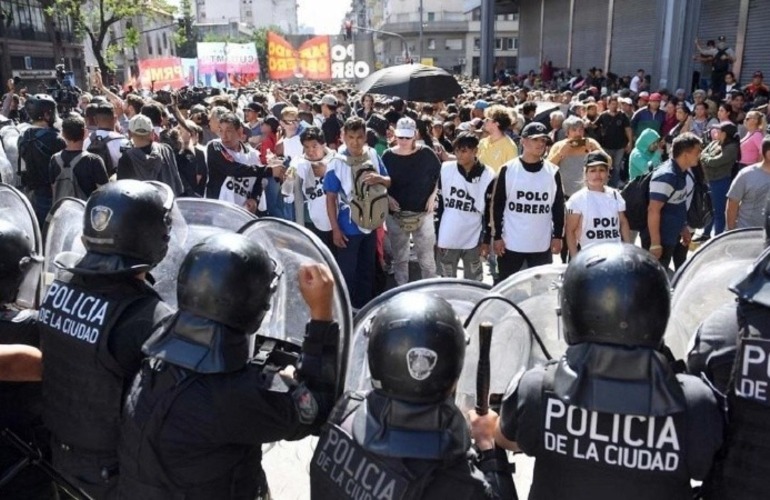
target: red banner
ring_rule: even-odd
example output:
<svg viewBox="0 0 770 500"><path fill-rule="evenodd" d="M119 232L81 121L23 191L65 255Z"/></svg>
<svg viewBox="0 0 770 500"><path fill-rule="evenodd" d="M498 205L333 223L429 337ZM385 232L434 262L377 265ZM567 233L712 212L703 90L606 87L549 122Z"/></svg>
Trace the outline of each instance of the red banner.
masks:
<svg viewBox="0 0 770 500"><path fill-rule="evenodd" d="M316 36L302 43L297 49L283 37L273 32L268 32L268 55L269 75L271 80L283 80L295 78L313 80L331 80L330 57L330 41L328 35Z"/></svg>
<svg viewBox="0 0 770 500"><path fill-rule="evenodd" d="M183 75L182 66L180 58L172 57L149 59L140 60L138 63L141 87L148 89L153 88L157 90L169 87L175 89L179 89L187 84Z"/></svg>

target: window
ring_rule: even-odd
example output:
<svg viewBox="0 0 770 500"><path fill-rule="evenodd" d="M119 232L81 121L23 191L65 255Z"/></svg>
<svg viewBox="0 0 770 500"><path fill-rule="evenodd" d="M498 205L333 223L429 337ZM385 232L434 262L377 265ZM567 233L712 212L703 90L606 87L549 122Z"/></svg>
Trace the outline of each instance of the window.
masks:
<svg viewBox="0 0 770 500"><path fill-rule="evenodd" d="M164 33L166 32L162 33L162 43L163 49L168 49L168 39L166 33Z"/></svg>
<svg viewBox="0 0 770 500"><path fill-rule="evenodd" d="M427 15L427 20L428 22L432 22L436 20L435 17L435 12L428 12Z"/></svg>
<svg viewBox="0 0 770 500"><path fill-rule="evenodd" d="M502 50L503 44L503 39L501 38L495 38L495 50Z"/></svg>
<svg viewBox="0 0 770 500"><path fill-rule="evenodd" d="M480 51L481 46L481 42L480 38L474 38L474 50L476 51Z"/></svg>
<svg viewBox="0 0 770 500"><path fill-rule="evenodd" d="M471 20L474 21L480 21L481 17L481 9L479 8L477 8L472 11L472 15Z"/></svg>
<svg viewBox="0 0 770 500"><path fill-rule="evenodd" d="M463 48L463 39L447 39L445 43L445 46L446 50L455 50L455 51L464 49Z"/></svg>
<svg viewBox="0 0 770 500"><path fill-rule="evenodd" d="M428 50L436 50L436 43L435 39L431 38L429 38L427 42L427 46Z"/></svg>
<svg viewBox="0 0 770 500"><path fill-rule="evenodd" d="M153 53L153 49L152 40L149 34L146 36L147 50L149 55L152 55Z"/></svg>

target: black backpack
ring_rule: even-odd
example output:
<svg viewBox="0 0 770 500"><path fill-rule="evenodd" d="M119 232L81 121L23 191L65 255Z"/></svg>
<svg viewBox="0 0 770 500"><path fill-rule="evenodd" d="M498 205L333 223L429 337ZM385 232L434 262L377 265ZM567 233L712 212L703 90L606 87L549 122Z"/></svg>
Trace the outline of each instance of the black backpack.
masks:
<svg viewBox="0 0 770 500"><path fill-rule="evenodd" d="M709 187L705 180L701 179L691 170L687 172L693 179L694 185L691 202L687 214L687 225L692 228L699 229L706 227L713 220L713 206Z"/></svg>
<svg viewBox="0 0 770 500"><path fill-rule="evenodd" d="M116 167L113 163L111 155L108 146L108 144L114 140L121 139L121 137L110 137L108 136L104 137L100 136L94 131L90 136L90 143L87 149L87 152L94 154L102 158L107 172L108 177L114 175Z"/></svg>
<svg viewBox="0 0 770 500"><path fill-rule="evenodd" d="M647 226L647 212L649 204L649 197L650 181L654 172L651 170L644 174L633 179L625 186L621 192L626 204L626 209L625 214L629 224L630 229L636 231L643 231Z"/></svg>
<svg viewBox="0 0 770 500"><path fill-rule="evenodd" d="M727 50L718 50L713 60L712 65L712 71L720 73L724 73L728 71L730 63L729 58L722 59L722 57L727 55Z"/></svg>

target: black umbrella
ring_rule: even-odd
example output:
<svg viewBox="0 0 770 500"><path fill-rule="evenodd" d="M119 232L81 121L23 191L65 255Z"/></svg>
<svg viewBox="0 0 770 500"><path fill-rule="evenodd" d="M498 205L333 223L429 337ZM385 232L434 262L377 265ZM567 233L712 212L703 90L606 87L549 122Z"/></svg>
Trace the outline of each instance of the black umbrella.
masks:
<svg viewBox="0 0 770 500"><path fill-rule="evenodd" d="M442 101L460 94L464 91L453 75L443 69L419 64L407 64L388 67L375 72L364 79L358 86L359 91L400 97L406 100L424 102L431 102Z"/></svg>

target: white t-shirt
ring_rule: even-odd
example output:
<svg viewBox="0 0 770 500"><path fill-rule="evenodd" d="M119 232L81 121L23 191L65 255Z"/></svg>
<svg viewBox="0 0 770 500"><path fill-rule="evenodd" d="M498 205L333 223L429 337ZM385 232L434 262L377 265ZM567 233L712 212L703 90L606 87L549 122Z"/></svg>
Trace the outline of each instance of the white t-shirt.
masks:
<svg viewBox="0 0 770 500"><path fill-rule="evenodd" d="M237 205L243 207L249 198L257 180L257 177L239 177L227 176L221 188L219 199L223 201L228 201ZM248 147L246 151L241 151L237 152L226 147L226 149L236 162L246 165L260 165L259 152L255 149Z"/></svg>
<svg viewBox="0 0 770 500"><path fill-rule="evenodd" d="M619 212L625 212L626 207L625 202L619 191L609 187L605 187L603 192L591 191L585 186L566 201L567 214L581 214L581 220L580 237L579 242L582 249L596 243L605 242L622 242L620 219Z"/></svg>
<svg viewBox="0 0 770 500"><path fill-rule="evenodd" d="M295 182L300 182L301 190L308 208L308 214L315 227L320 231L331 231L332 228L329 219L326 204L326 197L323 187L323 176L318 177L314 175L311 162L305 159L299 159L296 168L296 173L297 177Z"/></svg>

